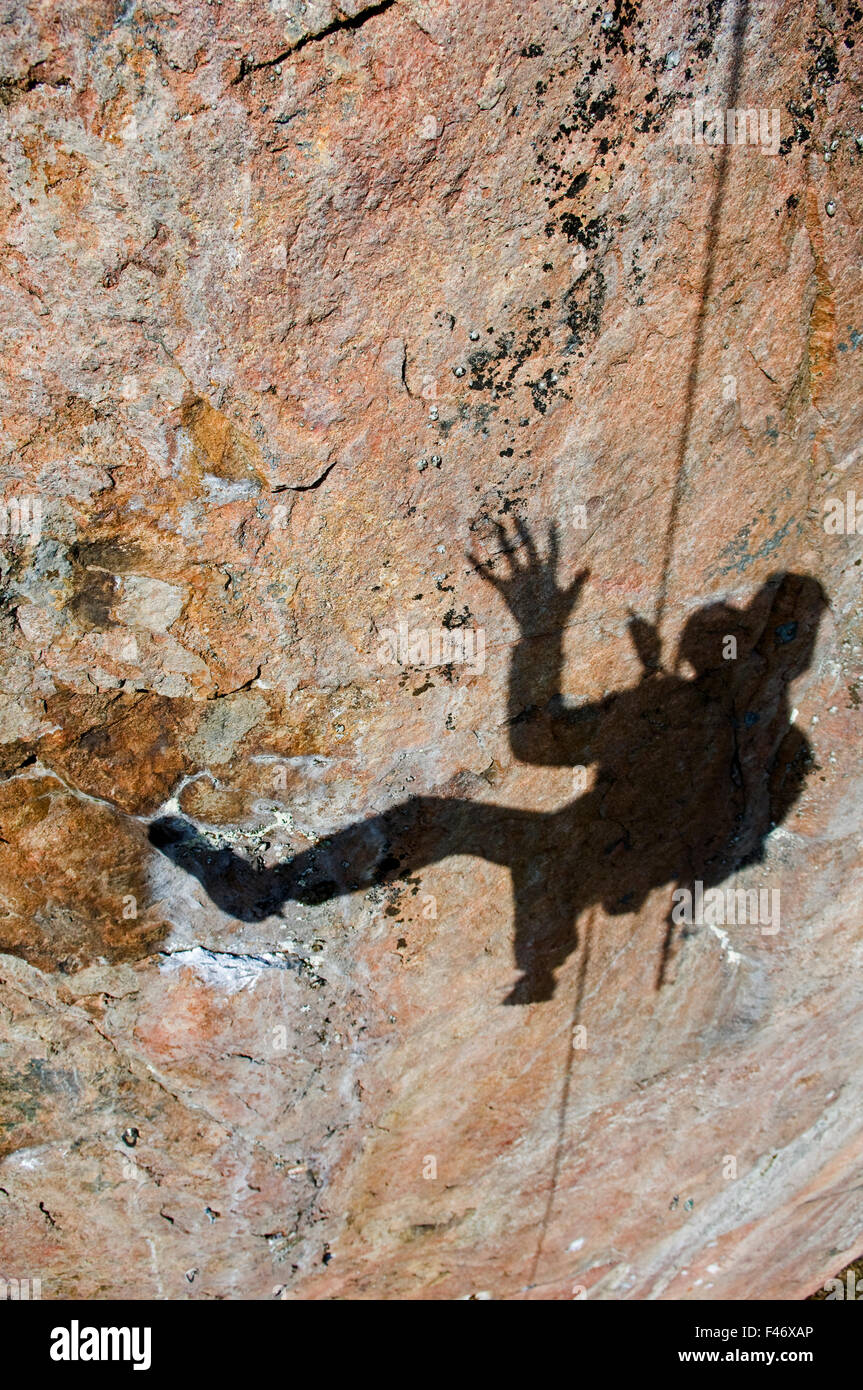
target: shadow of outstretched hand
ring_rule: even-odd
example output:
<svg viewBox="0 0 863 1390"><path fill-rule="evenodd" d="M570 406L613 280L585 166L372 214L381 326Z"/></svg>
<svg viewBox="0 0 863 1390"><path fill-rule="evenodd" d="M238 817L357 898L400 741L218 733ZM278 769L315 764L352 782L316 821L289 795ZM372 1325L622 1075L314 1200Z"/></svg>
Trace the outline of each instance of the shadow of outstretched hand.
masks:
<svg viewBox="0 0 863 1390"><path fill-rule="evenodd" d="M506 557L508 573L495 573L493 561L484 562L469 551L468 557L482 578L499 592L516 620L522 636L562 631L589 575L589 570L581 570L567 587L558 586L559 544L557 527L553 522L549 527L547 556L541 559L529 529L519 518L515 523L519 539L526 552L527 564L518 563L516 547L512 545L505 529L498 521L494 523L501 546L501 553Z"/></svg>

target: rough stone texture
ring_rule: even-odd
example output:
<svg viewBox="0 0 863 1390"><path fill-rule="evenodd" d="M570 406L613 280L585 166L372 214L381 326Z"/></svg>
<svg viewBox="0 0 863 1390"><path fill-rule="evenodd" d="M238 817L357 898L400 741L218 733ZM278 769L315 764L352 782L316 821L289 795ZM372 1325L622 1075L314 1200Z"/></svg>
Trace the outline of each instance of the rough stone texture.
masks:
<svg viewBox="0 0 863 1390"><path fill-rule="evenodd" d="M731 4L463 0L236 0L1 0L2 495L42 500L41 537L4 536L0 726L0 1277L42 1276L44 1297L289 1298L802 1298L861 1250L861 1143L860 537L825 532L825 499L863 486L860 14L852 0L752 3L745 26L738 106L781 110L782 149L729 148L715 225L722 151L672 142L673 114L698 99L723 107L732 64ZM528 766L512 752L506 690L517 625L465 556L494 559L517 517L543 540L553 519L561 532L561 577L592 571L566 630L565 692L591 700L640 680L627 619L655 614L671 545L662 631L669 653L688 616L718 598L742 608L772 572L816 575L831 603L792 701L815 756L800 799L739 882L782 889L782 931L702 928L678 944L665 983L655 986L671 887L654 889L637 913L592 911L548 1001L505 1008L514 977L510 875L487 859L450 857L402 880L250 922L219 911L201 884L147 841L155 814L182 814L215 842L272 866L326 833L418 793L552 812L571 799L573 768ZM380 663L381 630L481 626L486 668L413 669ZM699 324L690 430L680 446Z"/></svg>

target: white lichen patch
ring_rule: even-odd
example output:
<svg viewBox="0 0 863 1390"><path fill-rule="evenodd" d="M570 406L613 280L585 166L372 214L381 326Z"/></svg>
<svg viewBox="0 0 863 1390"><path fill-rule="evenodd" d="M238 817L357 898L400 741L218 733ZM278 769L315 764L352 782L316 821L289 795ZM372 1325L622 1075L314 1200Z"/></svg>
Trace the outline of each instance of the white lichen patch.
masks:
<svg viewBox="0 0 863 1390"><path fill-rule="evenodd" d="M173 951L165 954L160 966L162 973L171 973L188 967L208 986L232 994L246 988L254 989L264 975L274 969L289 969L290 965L284 956L271 953L248 955L211 951L199 946Z"/></svg>

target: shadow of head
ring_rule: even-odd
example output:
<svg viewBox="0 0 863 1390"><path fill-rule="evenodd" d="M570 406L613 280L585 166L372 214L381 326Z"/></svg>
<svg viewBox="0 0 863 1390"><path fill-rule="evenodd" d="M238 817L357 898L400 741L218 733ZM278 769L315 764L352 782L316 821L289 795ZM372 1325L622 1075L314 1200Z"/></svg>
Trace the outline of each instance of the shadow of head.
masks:
<svg viewBox="0 0 863 1390"><path fill-rule="evenodd" d="M698 676L726 668L729 660L744 660L755 657L769 671L778 670L784 683L795 679L810 666L821 617L829 604L823 586L812 576L784 572L770 576L747 607L741 608L722 602L706 605L691 616L684 625L678 645L676 664L687 661Z"/></svg>

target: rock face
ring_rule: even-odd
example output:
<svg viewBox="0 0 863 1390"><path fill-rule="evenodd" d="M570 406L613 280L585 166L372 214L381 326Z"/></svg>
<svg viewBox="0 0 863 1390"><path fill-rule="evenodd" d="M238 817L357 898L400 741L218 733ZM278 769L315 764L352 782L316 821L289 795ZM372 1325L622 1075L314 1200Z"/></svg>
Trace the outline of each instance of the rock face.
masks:
<svg viewBox="0 0 863 1390"><path fill-rule="evenodd" d="M41 1277L44 1298L797 1298L813 1292L862 1246L860 718L863 459L860 14L853 1L477 5L450 0L169 0L0 0L4 383L0 744L0 1278ZM679 889L761 893L759 920L686 919Z"/></svg>

